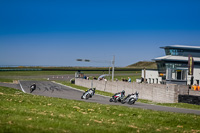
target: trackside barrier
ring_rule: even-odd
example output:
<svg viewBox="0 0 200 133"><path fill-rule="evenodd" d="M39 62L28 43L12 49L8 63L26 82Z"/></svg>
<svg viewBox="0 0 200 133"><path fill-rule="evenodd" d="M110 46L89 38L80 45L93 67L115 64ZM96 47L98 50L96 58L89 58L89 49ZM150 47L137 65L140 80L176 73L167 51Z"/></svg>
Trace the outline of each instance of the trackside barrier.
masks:
<svg viewBox="0 0 200 133"><path fill-rule="evenodd" d="M119 81L110 82L112 81L107 81L101 80L103 81L93 80L88 80L77 78L75 80L75 84L81 86L89 88L91 87L91 83L97 90L104 91L114 93L119 92L123 90L125 90L126 94L135 93L137 90L139 93L139 98L149 100L156 102L165 103L177 103L178 101L178 95L183 95L188 94L188 88L187 86L171 84L164 85L160 84L151 84L139 83L133 82L131 83Z"/></svg>

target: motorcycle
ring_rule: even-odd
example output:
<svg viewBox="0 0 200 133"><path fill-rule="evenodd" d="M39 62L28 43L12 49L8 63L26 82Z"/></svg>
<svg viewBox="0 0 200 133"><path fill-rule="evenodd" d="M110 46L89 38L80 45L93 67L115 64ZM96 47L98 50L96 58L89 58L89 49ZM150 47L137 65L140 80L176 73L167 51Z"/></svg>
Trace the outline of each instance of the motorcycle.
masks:
<svg viewBox="0 0 200 133"><path fill-rule="evenodd" d="M34 84L30 86L30 93L32 93L36 88L36 84L34 82Z"/></svg>
<svg viewBox="0 0 200 133"><path fill-rule="evenodd" d="M137 102L139 95L138 97L139 93L137 92L130 94L127 96L122 100L121 101L122 104L127 103L130 105L134 104L135 102L136 100Z"/></svg>
<svg viewBox="0 0 200 133"><path fill-rule="evenodd" d="M117 93L112 96L109 101L112 102L121 102L123 98L125 95L125 91L123 91L118 93Z"/></svg>
<svg viewBox="0 0 200 133"><path fill-rule="evenodd" d="M85 91L81 97L81 99L86 99L86 100L90 98L92 98L92 97L95 93L96 88L90 88L90 89Z"/></svg>

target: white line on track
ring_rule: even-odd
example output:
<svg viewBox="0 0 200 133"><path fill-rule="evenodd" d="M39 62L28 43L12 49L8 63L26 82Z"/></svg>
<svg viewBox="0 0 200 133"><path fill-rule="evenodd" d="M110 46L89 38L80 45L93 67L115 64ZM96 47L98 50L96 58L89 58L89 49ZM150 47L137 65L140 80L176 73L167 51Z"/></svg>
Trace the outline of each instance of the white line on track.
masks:
<svg viewBox="0 0 200 133"><path fill-rule="evenodd" d="M74 88L70 86L64 85L60 83L58 83L54 81L51 81L54 83L67 87L78 91L85 92L85 91L75 88ZM96 95L104 97L106 97L111 98L108 96L101 95L99 94L94 94Z"/></svg>
<svg viewBox="0 0 200 133"><path fill-rule="evenodd" d="M18 81L22 91L25 93L26 93L21 84L19 80Z"/></svg>

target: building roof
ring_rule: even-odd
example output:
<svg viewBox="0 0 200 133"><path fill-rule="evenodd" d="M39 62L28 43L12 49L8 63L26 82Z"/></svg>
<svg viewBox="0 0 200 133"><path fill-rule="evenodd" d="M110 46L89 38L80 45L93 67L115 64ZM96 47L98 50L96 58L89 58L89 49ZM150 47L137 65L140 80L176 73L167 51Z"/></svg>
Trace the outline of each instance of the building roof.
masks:
<svg viewBox="0 0 200 133"><path fill-rule="evenodd" d="M166 48L170 48L183 49L196 50L200 50L200 46L192 46L178 45L170 45L172 46L159 47L165 49Z"/></svg>
<svg viewBox="0 0 200 133"><path fill-rule="evenodd" d="M160 60L165 61L182 61L187 62L188 61L188 57L182 56L178 56L166 55L168 56L164 56L153 59L153 60L158 61L162 61ZM195 63L196 62L200 62L200 57L193 57Z"/></svg>

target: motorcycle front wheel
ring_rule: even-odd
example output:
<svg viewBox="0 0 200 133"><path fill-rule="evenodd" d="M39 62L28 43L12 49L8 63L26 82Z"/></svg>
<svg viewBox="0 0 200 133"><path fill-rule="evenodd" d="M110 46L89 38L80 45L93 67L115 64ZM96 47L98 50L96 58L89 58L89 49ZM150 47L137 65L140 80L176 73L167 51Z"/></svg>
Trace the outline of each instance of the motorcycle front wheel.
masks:
<svg viewBox="0 0 200 133"><path fill-rule="evenodd" d="M128 104L131 105L135 103L135 100L133 98L129 100Z"/></svg>
<svg viewBox="0 0 200 133"><path fill-rule="evenodd" d="M111 97L109 101L112 102L113 102L113 99Z"/></svg>
<svg viewBox="0 0 200 133"><path fill-rule="evenodd" d="M86 96L86 100L89 99L90 95L88 93Z"/></svg>

